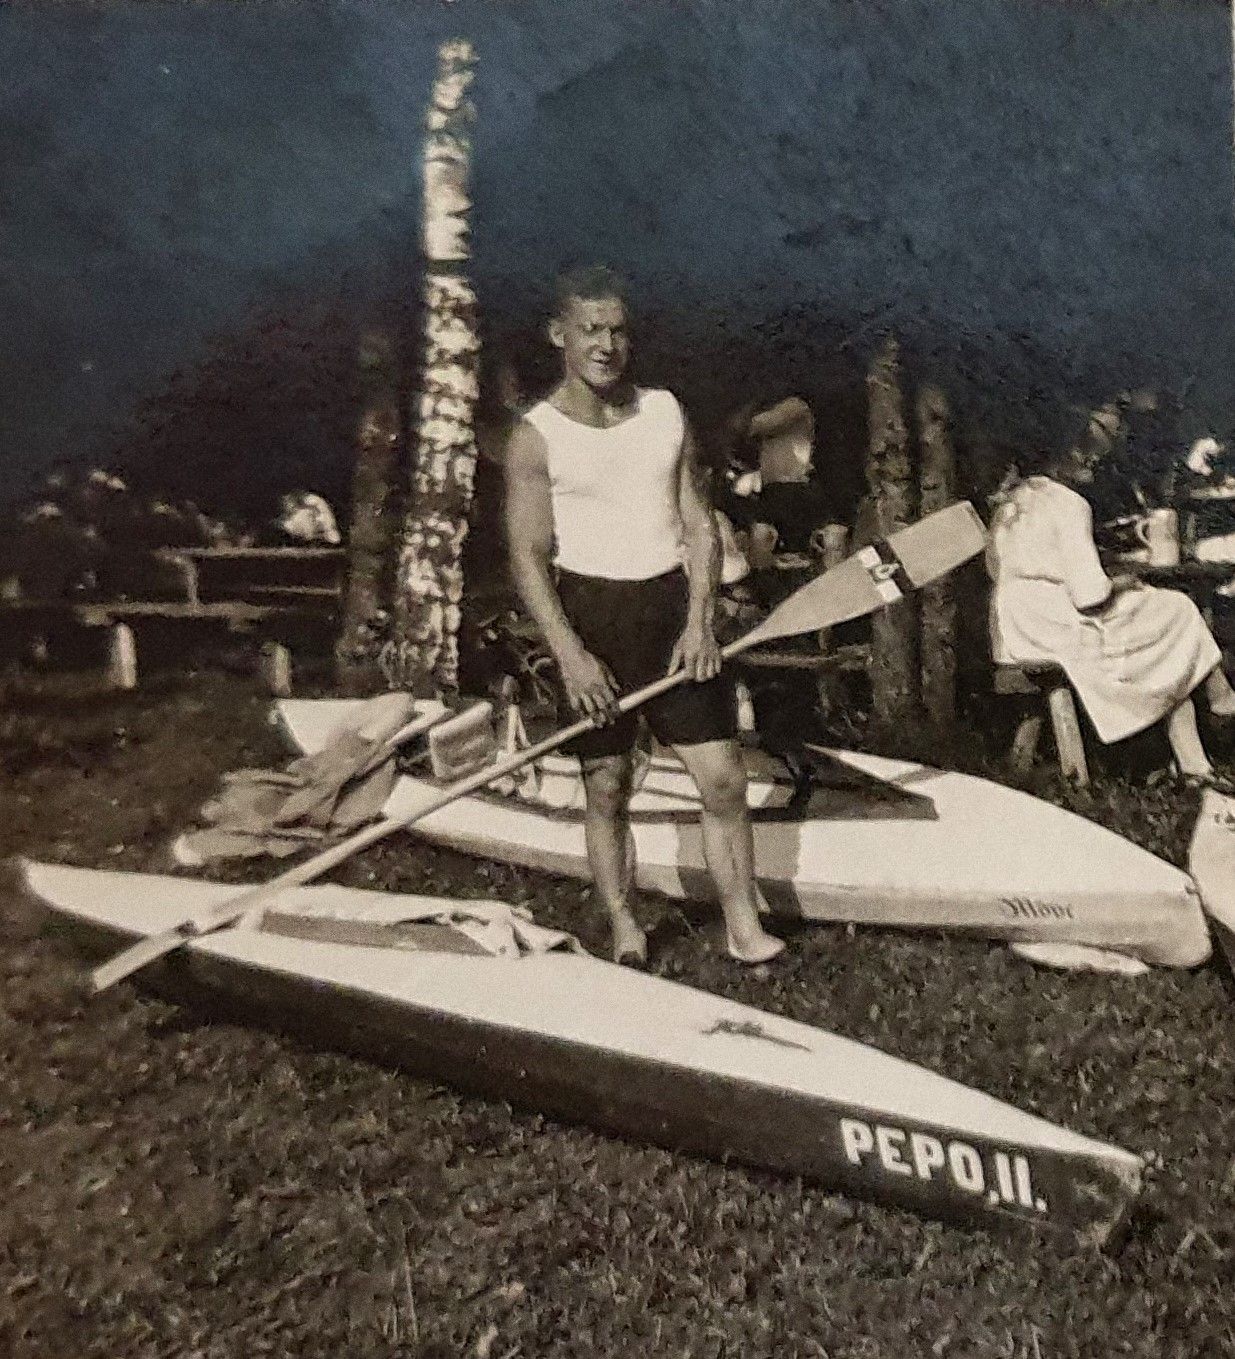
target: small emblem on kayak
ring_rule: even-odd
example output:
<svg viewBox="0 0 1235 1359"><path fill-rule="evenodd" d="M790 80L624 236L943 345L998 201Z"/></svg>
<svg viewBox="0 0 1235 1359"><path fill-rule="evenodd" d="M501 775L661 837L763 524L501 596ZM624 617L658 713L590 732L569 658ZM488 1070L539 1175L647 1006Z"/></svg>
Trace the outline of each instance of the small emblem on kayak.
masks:
<svg viewBox="0 0 1235 1359"><path fill-rule="evenodd" d="M737 1036L760 1038L778 1045L808 1051L812 1051L808 1045L778 1037L765 1031L759 1023L751 1021L717 1020L711 1028L703 1031L706 1037L718 1033Z"/></svg>
<svg viewBox="0 0 1235 1359"><path fill-rule="evenodd" d="M1038 901L1026 898L1002 898L1001 903L1013 919L1074 919L1073 907L1064 904Z"/></svg>

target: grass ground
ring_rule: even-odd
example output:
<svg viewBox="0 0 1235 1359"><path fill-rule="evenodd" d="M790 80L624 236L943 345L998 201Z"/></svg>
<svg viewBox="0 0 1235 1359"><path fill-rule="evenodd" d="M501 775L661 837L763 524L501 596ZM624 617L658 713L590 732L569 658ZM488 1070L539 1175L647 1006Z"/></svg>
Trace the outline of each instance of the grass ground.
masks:
<svg viewBox="0 0 1235 1359"><path fill-rule="evenodd" d="M717 953L714 934L670 903L650 901L659 971L901 1054L1081 1131L1163 1158L1126 1240L1102 1254L1060 1240L960 1229L832 1194L807 1184L631 1145L273 1036L175 1010L127 985L86 1002L74 961L38 933L35 915L8 889L0 893L0 1352L18 1359L293 1356L530 1359L599 1355L864 1359L1043 1359L1118 1355L1172 1359L1235 1354L1235 1082L1232 994L1218 965L1131 980L1041 972L982 941L817 927L796 937L789 962L765 975L744 974ZM156 679L133 695L97 695L73 680L10 685L0 708L0 853L151 870L226 769L286 758L265 719L266 701L247 678ZM400 836L339 871L343 881L517 899L601 949L604 933L580 886L436 850ZM1033 788L1109 825L1181 863L1196 795L1104 773L1090 795L1066 793L1043 766ZM980 769L986 756L965 744L955 760Z"/></svg>

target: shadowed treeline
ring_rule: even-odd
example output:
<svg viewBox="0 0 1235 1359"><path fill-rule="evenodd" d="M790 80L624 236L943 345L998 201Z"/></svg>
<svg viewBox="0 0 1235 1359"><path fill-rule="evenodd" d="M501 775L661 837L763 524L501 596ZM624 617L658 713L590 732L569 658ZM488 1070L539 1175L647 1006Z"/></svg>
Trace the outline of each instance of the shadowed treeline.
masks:
<svg viewBox="0 0 1235 1359"><path fill-rule="evenodd" d="M502 334L530 324L546 282L563 264L601 257L628 272L644 328L644 365L679 386L706 425L716 389L763 386L763 371L828 394L852 355L886 325L995 439L1032 437L1048 390L1062 403L1092 404L1127 384L1184 392L1199 434L1231 423L1235 340L1227 312L1235 261L1230 202L1230 48L1227 10L1215 0L1162 3L843 3L602 0L583 6L467 0L445 7L374 2L363 6L117 6L0 13L6 77L0 88L0 194L5 224L0 345L0 456L12 482L62 456L102 457L133 412L167 386L170 372L195 373L263 312L283 319L335 307L343 277L357 294L417 296L422 122L437 42L465 31L478 48L474 273L489 328ZM266 437L230 486L330 441L297 433L295 448Z"/></svg>
<svg viewBox="0 0 1235 1359"><path fill-rule="evenodd" d="M402 298L356 301L338 297L252 318L243 329L214 338L201 365L177 373L136 412L98 460L126 475L136 491L192 500L208 512L251 521L272 515L282 492L301 486L320 491L346 520L362 393L356 353L362 328L376 322L395 338L405 420L418 383L420 309ZM727 449L726 423L740 407L797 393L810 402L817 421L816 467L837 516L850 520L861 492L866 443L866 373L886 329L864 318L832 316L799 305L746 325L726 313L635 313L636 371L640 382L673 387L684 401L711 458L719 463ZM1028 442L1055 446L1078 435L1085 411L1113 395L1095 382L1083 383L1026 336L1012 353L992 356L963 336L922 335L901 333L904 375L911 386L934 381L949 395L961 461L962 493L983 495L999 480L1014 449ZM495 374L509 363L526 401L541 396L555 379L556 359L539 325L510 318L506 308L482 294L482 421L500 421ZM1156 426L1156 441L1137 450L1160 470L1191 434L1192 416L1164 390L1166 410ZM523 316L536 317L539 300L529 296Z"/></svg>

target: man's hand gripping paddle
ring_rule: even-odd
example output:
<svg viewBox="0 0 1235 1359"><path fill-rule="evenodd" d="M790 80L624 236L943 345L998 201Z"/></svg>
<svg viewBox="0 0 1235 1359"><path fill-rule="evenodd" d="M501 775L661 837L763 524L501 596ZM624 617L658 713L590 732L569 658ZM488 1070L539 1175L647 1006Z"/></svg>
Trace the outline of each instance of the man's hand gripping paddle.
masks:
<svg viewBox="0 0 1235 1359"><path fill-rule="evenodd" d="M828 628L873 612L902 598L905 593L942 577L985 549L985 528L969 502L958 502L860 551L804 585L775 608L760 624L722 650L725 660L761 644ZM313 880L378 841L523 768L597 725L596 717L580 720L531 746L440 789L428 790L419 807L397 818L381 820L266 883L240 893L176 929L141 940L92 972L93 989L99 992L180 947L191 938L224 927L288 889ZM688 680L687 672L680 670L618 700L618 712L628 712Z"/></svg>

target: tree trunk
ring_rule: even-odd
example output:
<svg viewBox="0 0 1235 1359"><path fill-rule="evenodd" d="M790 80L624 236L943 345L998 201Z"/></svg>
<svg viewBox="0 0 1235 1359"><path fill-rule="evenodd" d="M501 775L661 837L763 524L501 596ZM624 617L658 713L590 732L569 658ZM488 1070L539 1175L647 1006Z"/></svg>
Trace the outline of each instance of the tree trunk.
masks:
<svg viewBox="0 0 1235 1359"><path fill-rule="evenodd" d="M423 382L420 390L416 451L396 577L394 634L382 657L389 686L427 694L454 693L458 684L458 633L463 586L461 554L467 531L477 452L473 415L478 395L478 343L475 295L464 270L470 256L469 211L470 128L475 110L466 96L474 75L475 51L466 40L443 44L428 119L424 181L424 228L426 326Z"/></svg>
<svg viewBox="0 0 1235 1359"><path fill-rule="evenodd" d="M887 337L868 374L869 430L867 477L880 535L886 535L910 523L914 512L911 462L901 383L899 346L894 336ZM920 696L917 616L913 602L906 599L878 611L873 618L870 672L874 718L885 727L915 716Z"/></svg>
<svg viewBox="0 0 1235 1359"><path fill-rule="evenodd" d="M847 525L830 523L822 526L822 566L825 571L839 565L848 554L850 532ZM839 676L835 673L823 669L816 680L816 705L821 716L827 718L835 707ZM822 629L816 635L818 651L823 655L833 650L832 629Z"/></svg>
<svg viewBox="0 0 1235 1359"><path fill-rule="evenodd" d="M956 612L955 585L949 576L923 589L921 596L921 685L923 706L930 721L948 727L956 718ZM949 408L945 393L931 384L920 389L916 404L918 437L921 456L921 516L943 509L955 499L955 455L949 428Z"/></svg>
<svg viewBox="0 0 1235 1359"><path fill-rule="evenodd" d="M380 692L386 685L378 659L390 624L386 610L397 532L397 477L399 472L400 428L397 352L390 330L373 325L361 334L358 356L362 402L357 441L347 567L340 633L335 650L337 684L344 694L358 697Z"/></svg>

